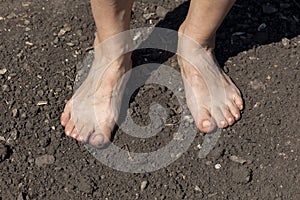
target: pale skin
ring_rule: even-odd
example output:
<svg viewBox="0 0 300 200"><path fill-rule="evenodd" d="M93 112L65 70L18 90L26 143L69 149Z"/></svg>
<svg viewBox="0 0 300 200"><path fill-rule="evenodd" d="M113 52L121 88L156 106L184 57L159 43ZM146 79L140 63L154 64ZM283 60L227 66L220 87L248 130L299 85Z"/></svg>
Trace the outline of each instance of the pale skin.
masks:
<svg viewBox="0 0 300 200"><path fill-rule="evenodd" d="M225 128L233 124L240 119L240 113L243 108L243 100L240 92L231 80L218 66L213 53L216 32L226 15L234 3L234 0L192 0L186 19L180 27L179 32L186 37L190 38L202 47L200 51L190 52L190 48L186 48L186 40L179 36L178 48L179 54L178 59L184 82L188 106L194 118L196 125L201 132L209 133L217 127L221 128ZM61 117L61 123L65 128L66 134L82 142L88 142L94 146L98 146L108 142L111 138L111 133L115 125L115 120L118 116L118 112L114 108L119 106L117 101L112 100L115 94L114 87L121 78L124 73L131 68L131 54L129 53L120 57L110 64L106 71L100 72L101 80L97 77L97 73L90 74L83 84L67 103ZM130 17L133 0L91 0L93 14L97 29L97 33L94 43L95 47L110 37L122 32L130 29ZM122 47L126 42L118 41L115 46L108 49L99 49L95 48L95 59L92 69L96 70L101 68L101 64L105 63L105 59ZM183 55L192 55L193 61L187 61ZM204 58L209 61L209 65L200 62L204 59L195 59L198 58ZM216 92L211 92L210 87L214 87ZM213 72L213 76L208 72ZM222 98L218 97L222 93ZM93 86L94 90L90 89ZM118 94L123 93L119 91Z"/></svg>

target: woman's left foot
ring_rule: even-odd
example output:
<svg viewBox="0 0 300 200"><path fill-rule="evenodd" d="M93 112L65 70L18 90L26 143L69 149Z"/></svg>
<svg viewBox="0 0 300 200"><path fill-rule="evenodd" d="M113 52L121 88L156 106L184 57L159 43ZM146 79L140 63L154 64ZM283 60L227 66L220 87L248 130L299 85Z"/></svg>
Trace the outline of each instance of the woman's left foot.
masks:
<svg viewBox="0 0 300 200"><path fill-rule="evenodd" d="M233 124L240 119L240 112L243 108L243 100L239 90L228 76L222 71L217 62L213 53L214 38L207 40L200 40L198 36L187 30L183 24L179 31L178 54L178 60L180 65L186 93L187 103L188 106L200 131L207 133L213 131L216 127L223 128Z"/></svg>

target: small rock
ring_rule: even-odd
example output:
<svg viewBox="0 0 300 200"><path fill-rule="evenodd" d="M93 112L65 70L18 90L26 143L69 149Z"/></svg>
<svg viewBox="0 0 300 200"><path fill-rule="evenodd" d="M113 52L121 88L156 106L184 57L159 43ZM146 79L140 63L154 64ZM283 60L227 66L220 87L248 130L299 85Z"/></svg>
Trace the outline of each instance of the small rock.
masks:
<svg viewBox="0 0 300 200"><path fill-rule="evenodd" d="M11 131L13 132L10 133L10 138L9 136L8 143L9 141L10 140L16 140L18 138L19 134L19 132L15 129Z"/></svg>
<svg viewBox="0 0 300 200"><path fill-rule="evenodd" d="M173 139L176 140L183 140L184 139L183 134L179 132L175 132L173 135Z"/></svg>
<svg viewBox="0 0 300 200"><path fill-rule="evenodd" d="M5 18L10 19L15 18L17 15L16 14L12 12L13 13L11 13Z"/></svg>
<svg viewBox="0 0 300 200"><path fill-rule="evenodd" d="M268 3L266 4L265 4L262 6L263 12L267 14L271 14L276 12L279 10L272 5Z"/></svg>
<svg viewBox="0 0 300 200"><path fill-rule="evenodd" d="M91 193L93 189L93 185L92 181L89 178L83 177L80 180L79 178L78 189L81 191L87 194Z"/></svg>
<svg viewBox="0 0 300 200"><path fill-rule="evenodd" d="M156 13L146 13L142 15L144 16L143 17L147 20L151 19L155 14Z"/></svg>
<svg viewBox="0 0 300 200"><path fill-rule="evenodd" d="M158 6L156 10L156 13L158 17L163 18L165 17L168 12L168 10L161 6Z"/></svg>
<svg viewBox="0 0 300 200"><path fill-rule="evenodd" d="M290 40L286 38L283 38L281 41L284 46L288 46L290 44Z"/></svg>
<svg viewBox="0 0 300 200"><path fill-rule="evenodd" d="M9 91L10 88L6 85L2 85L2 88L3 92Z"/></svg>
<svg viewBox="0 0 300 200"><path fill-rule="evenodd" d="M4 75L7 71L7 69L5 68L1 69L0 70L0 75Z"/></svg>
<svg viewBox="0 0 300 200"><path fill-rule="evenodd" d="M146 189L147 185L148 185L148 181L142 181L141 184L140 188L142 192L144 189Z"/></svg>
<svg viewBox="0 0 300 200"><path fill-rule="evenodd" d="M55 159L56 158L52 155L44 154L46 155L43 155L35 159L35 164L40 167L45 165L52 164L54 163Z"/></svg>
<svg viewBox="0 0 300 200"><path fill-rule="evenodd" d="M255 90L261 89L264 90L266 89L265 85L260 81L256 79L255 78L252 82L251 80L249 84L252 89Z"/></svg>
<svg viewBox="0 0 300 200"><path fill-rule="evenodd" d="M0 144L0 162L4 161L8 156L8 147L6 145Z"/></svg>
<svg viewBox="0 0 300 200"><path fill-rule="evenodd" d="M24 200L25 199L22 192L20 193L19 194L17 198L17 200Z"/></svg>
<svg viewBox="0 0 300 200"><path fill-rule="evenodd" d="M46 101L39 101L37 104L37 106L47 105L49 103Z"/></svg>
<svg viewBox="0 0 300 200"><path fill-rule="evenodd" d="M31 24L30 23L30 21L28 20L24 20L24 24L27 25Z"/></svg>
<svg viewBox="0 0 300 200"><path fill-rule="evenodd" d="M15 108L15 109L12 110L12 115L13 117L17 117L19 113L18 111L19 110Z"/></svg>
<svg viewBox="0 0 300 200"><path fill-rule="evenodd" d="M217 164L213 167L216 167L214 168L218 170L221 169L222 165L221 167L221 164Z"/></svg>
<svg viewBox="0 0 300 200"><path fill-rule="evenodd" d="M262 23L262 25L261 23L257 29L259 31L265 30L264 29L268 26L264 23Z"/></svg>
<svg viewBox="0 0 300 200"><path fill-rule="evenodd" d="M70 31L71 31L71 26L69 24L65 24L63 28L59 31L58 36L59 37L63 36L64 34Z"/></svg>
<svg viewBox="0 0 300 200"><path fill-rule="evenodd" d="M288 3L280 3L280 8L281 8L285 9L290 7L290 4Z"/></svg>
<svg viewBox="0 0 300 200"><path fill-rule="evenodd" d="M67 46L73 47L75 44L71 42L65 44L69 45Z"/></svg>
<svg viewBox="0 0 300 200"><path fill-rule="evenodd" d="M1 136L0 137L0 141L6 141L5 137Z"/></svg>
<svg viewBox="0 0 300 200"><path fill-rule="evenodd" d="M232 177L233 181L237 183L244 184L249 183L252 179L252 171L246 168L247 167L240 166L242 167L235 167L231 168L232 172Z"/></svg>
<svg viewBox="0 0 300 200"><path fill-rule="evenodd" d="M26 41L25 44L29 46L33 46L34 44L32 42Z"/></svg>
<svg viewBox="0 0 300 200"><path fill-rule="evenodd" d="M234 162L236 162L242 164L246 163L246 160L242 158L238 157L234 155L233 155L229 157L230 160Z"/></svg>
<svg viewBox="0 0 300 200"><path fill-rule="evenodd" d="M56 37L53 42L54 44L58 44L59 40L59 39L60 38Z"/></svg>

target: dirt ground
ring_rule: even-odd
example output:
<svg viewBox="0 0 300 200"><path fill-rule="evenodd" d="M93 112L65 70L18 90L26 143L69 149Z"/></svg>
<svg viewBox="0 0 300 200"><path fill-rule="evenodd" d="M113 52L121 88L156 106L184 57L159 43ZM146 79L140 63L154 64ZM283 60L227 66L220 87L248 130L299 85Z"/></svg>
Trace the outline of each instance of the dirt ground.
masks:
<svg viewBox="0 0 300 200"><path fill-rule="evenodd" d="M0 0L0 125L0 200L17 199L151 199L237 199L296 200L300 199L300 136L299 132L300 120L300 0L250 1L238 1L231 11L218 32L216 50L218 60L241 90L245 101L245 109L239 122L233 126L224 130L216 146L205 159L199 159L197 145L204 139L201 134L197 135L189 150L169 166L154 172L135 174L117 171L104 165L93 157L84 146L65 136L59 122L60 115L66 101L72 96L76 67L85 57L92 45L95 29L88 0L19 1L15 0ZM179 0L136 0L132 15L132 27L154 26L164 27L176 30L185 17L190 3ZM143 86L133 98L131 105L133 119L139 124L148 124L148 110L151 103L156 101L166 106L169 116L168 123L173 123L179 119L176 104L169 100L171 93L155 87ZM165 128L159 135L146 141L130 137L117 129L114 142L120 146L126 145L132 151L147 151L162 147L169 141L176 130L176 126ZM135 65L148 61L170 65L178 69L175 57L171 53L152 54L140 52L133 56ZM221 164L220 170L215 168L216 164ZM141 189L141 184L147 185Z"/></svg>

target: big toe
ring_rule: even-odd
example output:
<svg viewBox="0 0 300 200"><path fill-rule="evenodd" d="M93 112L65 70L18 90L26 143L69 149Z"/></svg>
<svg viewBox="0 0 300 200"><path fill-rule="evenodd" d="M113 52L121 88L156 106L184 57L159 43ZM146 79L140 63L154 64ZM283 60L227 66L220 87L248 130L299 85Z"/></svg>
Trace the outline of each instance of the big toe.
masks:
<svg viewBox="0 0 300 200"><path fill-rule="evenodd" d="M215 124L212 119L210 119L206 118L208 119L203 119L199 121L198 127L201 132L208 133L212 132L216 127Z"/></svg>
<svg viewBox="0 0 300 200"><path fill-rule="evenodd" d="M205 133L209 133L213 131L216 127L216 126L213 119L212 119L210 114L209 113L206 109L199 109L200 120L199 118L197 125L197 126L200 131Z"/></svg>
<svg viewBox="0 0 300 200"><path fill-rule="evenodd" d="M107 144L110 140L111 135L111 131L109 130L95 130L95 131L91 136L89 140L89 142L92 146L96 147L100 147L104 145L105 144Z"/></svg>

